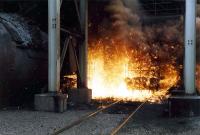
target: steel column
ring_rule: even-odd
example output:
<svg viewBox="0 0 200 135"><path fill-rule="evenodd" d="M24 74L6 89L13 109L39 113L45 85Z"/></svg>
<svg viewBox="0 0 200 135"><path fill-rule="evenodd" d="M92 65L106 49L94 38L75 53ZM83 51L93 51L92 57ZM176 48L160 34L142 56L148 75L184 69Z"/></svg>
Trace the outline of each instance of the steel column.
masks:
<svg viewBox="0 0 200 135"><path fill-rule="evenodd" d="M185 6L186 4L185 22L185 53L184 70L184 77L185 93L188 94L195 94L196 92L195 80L196 62L196 0L184 0L186 1Z"/></svg>
<svg viewBox="0 0 200 135"><path fill-rule="evenodd" d="M60 86L60 0L48 0L48 20L49 24L48 29L48 43L49 41L48 50L48 88L49 92L55 92L59 90Z"/></svg>
<svg viewBox="0 0 200 135"><path fill-rule="evenodd" d="M88 51L87 53L88 49L88 0L80 0L80 14L81 28L82 32L84 35L84 41L81 46L80 44L79 51L79 60L80 74L79 83L79 87L82 87L87 88L87 57Z"/></svg>

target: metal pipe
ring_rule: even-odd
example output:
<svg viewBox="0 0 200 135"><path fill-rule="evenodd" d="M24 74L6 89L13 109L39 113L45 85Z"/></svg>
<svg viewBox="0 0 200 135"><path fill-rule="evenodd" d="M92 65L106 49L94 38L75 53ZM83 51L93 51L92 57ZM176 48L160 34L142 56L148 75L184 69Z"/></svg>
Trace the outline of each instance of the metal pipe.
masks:
<svg viewBox="0 0 200 135"><path fill-rule="evenodd" d="M61 29L60 27L61 32L67 33L68 35L82 39L83 37L84 36L76 32L72 32L66 29L61 27ZM1 19L1 18L0 17L0 19Z"/></svg>
<svg viewBox="0 0 200 135"><path fill-rule="evenodd" d="M77 0L73 0L74 2L75 7L78 18L78 20L81 27L81 19L80 21L81 17L80 19L80 13L78 8L78 4Z"/></svg>
<svg viewBox="0 0 200 135"><path fill-rule="evenodd" d="M185 93L188 94L195 94L196 92L195 80L196 62L196 0L186 0L186 5L185 22L185 54L184 71L184 77Z"/></svg>
<svg viewBox="0 0 200 135"><path fill-rule="evenodd" d="M79 46L79 54L80 74L79 83L79 87L83 87L87 88L87 57L88 51L87 53L88 47L88 0L80 0L80 13L81 29L83 35L84 33L84 40L83 44Z"/></svg>
<svg viewBox="0 0 200 135"><path fill-rule="evenodd" d="M64 63L64 59L65 59L68 48L68 47L70 43L70 41L72 37L70 36L69 38L68 36L65 40L63 50L62 49L60 64L61 62L60 67L61 71Z"/></svg>
<svg viewBox="0 0 200 135"><path fill-rule="evenodd" d="M55 92L59 90L60 88L60 0L48 0L48 20L49 24L48 29L48 43L49 41L48 50L48 88L49 92Z"/></svg>

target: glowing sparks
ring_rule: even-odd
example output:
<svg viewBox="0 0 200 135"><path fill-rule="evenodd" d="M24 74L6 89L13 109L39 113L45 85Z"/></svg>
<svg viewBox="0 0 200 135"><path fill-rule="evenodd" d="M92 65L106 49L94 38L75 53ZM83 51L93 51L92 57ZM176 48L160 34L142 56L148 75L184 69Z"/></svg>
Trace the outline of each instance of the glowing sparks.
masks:
<svg viewBox="0 0 200 135"><path fill-rule="evenodd" d="M89 59L88 77L89 83L88 81L89 88L93 89L93 95L92 95L94 99L111 98L123 100L134 101L142 101L152 96L156 90L157 96L152 99L152 101L157 101L161 98L166 97L169 89L177 84L178 80L180 79L178 73L177 69L172 65L166 64L164 68L160 72L162 71L162 73L157 73L159 71L154 69L156 67L151 67L151 71L141 66L149 67L153 63L145 63L141 61L135 62L134 63L134 59L131 59L131 55L135 55L131 49L128 53L127 51L128 55L123 51L119 52L114 49L110 53L110 50L105 50L104 46L100 41L93 47L89 48L89 56L88 61ZM118 45L119 48L125 48L121 46L123 45ZM162 74L162 78L157 75ZM137 71L132 68L137 68ZM126 81L129 79L131 81Z"/></svg>
<svg viewBox="0 0 200 135"><path fill-rule="evenodd" d="M99 32L94 34L94 33L89 36L88 73L88 85L93 91L93 98L97 99L102 98L110 98L127 100L132 101L143 101L155 94L157 95L151 100L154 102L166 97L170 88L176 86L180 79L180 73L181 69L178 67L182 64L176 61L182 61L183 51L183 40L182 35L183 31L183 21L182 19L172 22L167 20L164 24L148 25L142 26L140 21L141 19L138 12L129 8L120 0L112 0L110 4L106 8L106 12L110 13L110 18L108 18L107 22L99 26Z"/></svg>

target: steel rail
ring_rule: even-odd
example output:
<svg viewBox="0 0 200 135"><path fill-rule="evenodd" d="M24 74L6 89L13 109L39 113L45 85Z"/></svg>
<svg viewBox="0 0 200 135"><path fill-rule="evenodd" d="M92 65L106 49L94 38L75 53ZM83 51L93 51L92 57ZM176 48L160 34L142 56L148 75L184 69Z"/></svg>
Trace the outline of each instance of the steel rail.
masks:
<svg viewBox="0 0 200 135"><path fill-rule="evenodd" d="M133 115L137 114L135 113L139 111L138 110L142 107L143 107L143 105L149 100L145 100L147 101L142 102L131 114L126 117L124 121L117 126L117 127L112 130L110 135L116 135L122 127L124 127L127 123L133 116Z"/></svg>
<svg viewBox="0 0 200 135"><path fill-rule="evenodd" d="M50 135L58 135L63 132L77 125L78 125L84 121L88 120L90 118L95 116L99 113L107 109L120 102L121 101L117 101L113 103L109 105L108 105L105 107L100 109L85 116L84 116L76 121L75 121L68 125L58 130L52 134Z"/></svg>
<svg viewBox="0 0 200 135"><path fill-rule="evenodd" d="M99 113L107 109L120 102L122 101L120 100L121 101L117 101L109 105L107 105L107 106L96 111L84 116L76 121L75 121L68 125L58 130L51 135L58 135L63 132L77 125L78 125L84 121L88 120L90 118L95 116ZM146 104L152 97L156 96L156 93L149 98L144 101L130 114L116 127L111 131L110 135L116 135L120 130L121 129L125 126L130 119L145 105L143 104Z"/></svg>
<svg viewBox="0 0 200 135"><path fill-rule="evenodd" d="M155 96L156 96L156 93L153 94L153 95L141 103L131 114L126 117L122 123L121 123L111 131L110 135L116 135L120 130L121 129L125 126L130 119L142 108L144 104L148 102L149 100Z"/></svg>

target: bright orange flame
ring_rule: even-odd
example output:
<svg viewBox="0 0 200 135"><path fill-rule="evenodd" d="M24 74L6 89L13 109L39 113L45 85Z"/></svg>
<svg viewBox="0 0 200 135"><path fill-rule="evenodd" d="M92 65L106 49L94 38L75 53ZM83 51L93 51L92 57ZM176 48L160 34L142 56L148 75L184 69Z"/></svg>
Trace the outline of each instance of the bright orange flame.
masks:
<svg viewBox="0 0 200 135"><path fill-rule="evenodd" d="M134 50L126 47L124 47L128 45L118 42L118 43L112 38L112 45L106 44L102 41L93 42L89 47L88 64L89 62L88 73L88 85L93 91L93 96L92 94L93 99L100 99L111 98L129 101L143 101L153 96L156 90L156 95L150 100L154 102L166 97L169 89L177 84L180 78L178 70L171 64L165 64L163 70L158 70L158 67L154 66L151 61L150 57L146 56L142 61L138 60L142 55Z"/></svg>

